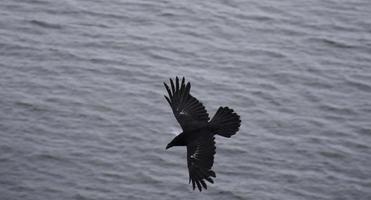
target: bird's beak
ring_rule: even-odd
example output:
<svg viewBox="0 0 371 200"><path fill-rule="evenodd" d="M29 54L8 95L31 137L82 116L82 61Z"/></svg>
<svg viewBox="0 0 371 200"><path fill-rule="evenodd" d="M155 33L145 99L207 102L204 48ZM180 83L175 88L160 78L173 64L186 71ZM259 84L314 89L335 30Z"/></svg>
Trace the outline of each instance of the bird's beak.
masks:
<svg viewBox="0 0 371 200"><path fill-rule="evenodd" d="M166 150L170 148L171 146L169 143L166 147Z"/></svg>

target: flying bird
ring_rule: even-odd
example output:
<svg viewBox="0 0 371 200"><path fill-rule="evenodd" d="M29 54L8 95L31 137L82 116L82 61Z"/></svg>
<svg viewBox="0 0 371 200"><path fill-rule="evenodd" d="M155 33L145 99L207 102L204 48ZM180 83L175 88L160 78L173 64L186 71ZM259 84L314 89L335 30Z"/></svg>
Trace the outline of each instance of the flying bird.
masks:
<svg viewBox="0 0 371 200"><path fill-rule="evenodd" d="M206 181L210 183L214 183L213 178L217 177L212 169L215 151L215 135L223 136L228 138L237 133L241 124L240 116L231 109L227 107L219 107L219 108L213 118L209 121L209 116L203 104L190 94L191 84L185 82L184 76L181 81L176 76L175 83L170 78L170 88L165 82L164 85L168 93L165 97L183 131L183 132L176 136L166 147L166 149L175 146L186 146L187 150L187 163L189 174L189 183L192 183L193 191L197 187L201 192L203 188L207 189Z"/></svg>

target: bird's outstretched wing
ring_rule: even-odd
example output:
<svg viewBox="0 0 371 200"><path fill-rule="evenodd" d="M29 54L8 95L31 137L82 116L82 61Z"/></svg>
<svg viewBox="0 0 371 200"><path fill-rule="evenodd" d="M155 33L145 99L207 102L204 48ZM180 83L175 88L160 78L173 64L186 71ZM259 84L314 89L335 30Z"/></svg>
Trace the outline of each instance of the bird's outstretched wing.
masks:
<svg viewBox="0 0 371 200"><path fill-rule="evenodd" d="M187 145L187 161L189 172L189 183L193 182L192 183L193 191L196 185L200 192L203 188L207 189L207 184L206 186L205 180L211 183L213 183L212 177L216 178L215 172L211 170L214 160L215 149L215 145L214 136L209 134L199 138L190 144Z"/></svg>
<svg viewBox="0 0 371 200"><path fill-rule="evenodd" d="M172 79L170 81L171 89L165 82L164 85L168 93L169 97L165 96L166 99L170 105L177 120L181 126L183 130L188 130L192 128L196 128L208 122L209 118L208 114L203 105L194 97L190 94L190 90L191 86L189 82L185 85L185 80L183 76L181 84L178 77L175 78L175 85Z"/></svg>

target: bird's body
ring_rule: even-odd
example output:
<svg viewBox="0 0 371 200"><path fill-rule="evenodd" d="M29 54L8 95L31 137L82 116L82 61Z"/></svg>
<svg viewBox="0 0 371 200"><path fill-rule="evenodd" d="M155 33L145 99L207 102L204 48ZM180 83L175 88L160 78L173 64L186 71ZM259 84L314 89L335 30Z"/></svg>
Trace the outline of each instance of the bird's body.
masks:
<svg viewBox="0 0 371 200"><path fill-rule="evenodd" d="M203 127L191 130L185 131L176 136L176 142L175 144L174 142L172 146L187 146L187 144L189 144L197 140L202 136L211 134L210 128L206 125Z"/></svg>
<svg viewBox="0 0 371 200"><path fill-rule="evenodd" d="M206 181L213 183L212 177L216 178L215 172L211 170L213 165L215 150L215 135L219 135L225 137L230 137L236 133L240 126L240 117L231 109L227 107L220 107L212 119L209 122L209 117L203 105L195 98L190 93L190 83L185 84L184 77L180 84L178 77L176 77L175 84L170 78L171 89L165 82L164 84L169 96L170 97L164 96L170 105L176 118L184 131L178 135L167 145L166 149L175 146L187 146L187 163L189 171L189 182L192 182L193 188L194 190L197 184L197 187L200 191L204 188L207 189Z"/></svg>

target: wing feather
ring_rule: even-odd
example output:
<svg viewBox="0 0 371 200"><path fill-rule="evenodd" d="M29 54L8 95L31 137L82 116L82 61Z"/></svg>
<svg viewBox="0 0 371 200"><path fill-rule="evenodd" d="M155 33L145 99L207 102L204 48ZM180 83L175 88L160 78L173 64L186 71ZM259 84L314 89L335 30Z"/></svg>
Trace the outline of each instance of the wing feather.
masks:
<svg viewBox="0 0 371 200"><path fill-rule="evenodd" d="M182 78L181 83L178 77L175 77L175 84L173 80L174 79L170 79L170 87L165 82L164 85L169 96L164 95L171 108L178 122L181 126L183 130L187 130L199 128L201 126L206 124L209 120L209 116L204 106L194 97L190 93L191 83L186 83L184 77Z"/></svg>
<svg viewBox="0 0 371 200"><path fill-rule="evenodd" d="M205 135L199 138L195 141L187 145L187 160L189 172L190 182L192 182L193 188L194 190L196 184L199 191L202 191L202 188L207 189L207 186L205 180L210 183L214 183L211 177L215 177L215 172L211 170L213 165L215 150L215 139L213 135L209 134L205 134Z"/></svg>

